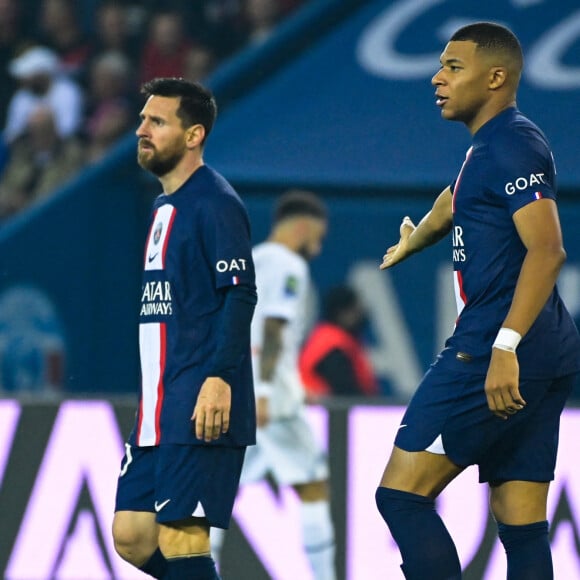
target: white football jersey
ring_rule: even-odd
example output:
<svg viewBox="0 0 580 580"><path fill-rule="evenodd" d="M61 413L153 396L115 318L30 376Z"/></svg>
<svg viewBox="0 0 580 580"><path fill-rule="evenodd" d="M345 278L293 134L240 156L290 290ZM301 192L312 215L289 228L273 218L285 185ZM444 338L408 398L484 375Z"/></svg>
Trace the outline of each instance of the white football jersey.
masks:
<svg viewBox="0 0 580 580"><path fill-rule="evenodd" d="M282 338L282 350L277 364L273 381L273 390L270 400L270 411L272 418L284 417L294 415L304 400L304 389L300 379L298 367L298 356L306 328L309 289L310 281L307 261L301 256L280 243L266 241L256 246L253 251L258 299L251 326L252 361L255 382L259 382L260 364L264 331L264 323L267 318L278 318L286 321Z"/></svg>

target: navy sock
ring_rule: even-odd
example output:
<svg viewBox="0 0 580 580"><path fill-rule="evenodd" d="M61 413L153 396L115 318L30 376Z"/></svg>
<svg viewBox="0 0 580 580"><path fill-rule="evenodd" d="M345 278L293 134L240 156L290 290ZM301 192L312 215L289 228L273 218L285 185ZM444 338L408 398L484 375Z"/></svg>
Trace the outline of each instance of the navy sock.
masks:
<svg viewBox="0 0 580 580"><path fill-rule="evenodd" d="M157 549L150 558L140 569L144 572L155 578L160 579L164 578L167 570L167 562L165 558L161 552L159 548Z"/></svg>
<svg viewBox="0 0 580 580"><path fill-rule="evenodd" d="M389 528L393 537L399 548L403 561L402 567L406 580L461 580L461 567L455 546L444 524L435 509L435 502L427 497L379 486L375 496L378 509Z"/></svg>
<svg viewBox="0 0 580 580"><path fill-rule="evenodd" d="M167 574L164 580L219 580L214 561L210 556L194 556L190 557L178 557L167 559Z"/></svg>
<svg viewBox="0 0 580 580"><path fill-rule="evenodd" d="M553 580L553 574L552 558L548 534L548 521L543 521L526 525L507 525L498 522L498 530L500 539L505 548L507 559L507 580Z"/></svg>

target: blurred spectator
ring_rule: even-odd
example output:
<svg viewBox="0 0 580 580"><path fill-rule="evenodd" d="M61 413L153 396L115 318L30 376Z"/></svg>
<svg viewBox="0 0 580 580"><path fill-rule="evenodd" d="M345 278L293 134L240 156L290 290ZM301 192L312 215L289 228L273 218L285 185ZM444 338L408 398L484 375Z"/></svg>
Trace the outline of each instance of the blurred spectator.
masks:
<svg viewBox="0 0 580 580"><path fill-rule="evenodd" d="M186 57L194 43L186 36L183 26L183 17L178 11L173 12L160 12L153 15L149 27L149 33L143 49L139 80L141 84L155 77L184 77Z"/></svg>
<svg viewBox="0 0 580 580"><path fill-rule="evenodd" d="M125 95L112 93L125 90L118 87L118 80L100 81L92 78L116 74L111 67L123 67L120 57L110 58L111 51L120 52L128 59L134 75L128 74L125 81L138 84L157 76L179 76L193 80L205 79L224 58L247 45L248 41L258 41L268 36L279 21L306 0L201 0L187 4L178 0L91 0L91 8L73 0L0 0L0 67L0 127L4 127L0 147L0 175L7 149L22 134L29 115L39 104L46 104L54 110L58 133L63 137L80 134L83 118L87 121L83 133L90 143L88 160L98 160L128 127L126 119L129 110ZM34 29L42 43L31 44L29 29ZM88 22L92 23L89 31L82 29ZM106 55L108 64L100 61L100 56ZM85 95L88 99L88 110L84 111ZM28 27L23 26L23 16L27 17Z"/></svg>
<svg viewBox="0 0 580 580"><path fill-rule="evenodd" d="M136 110L129 95L133 94L133 82L131 65L128 59L123 53L116 51L108 51L98 56L91 65L89 73L89 88L87 97L88 113L85 124L85 136L88 142L87 161L91 163L100 160L114 143L127 132L137 119Z"/></svg>
<svg viewBox="0 0 580 580"><path fill-rule="evenodd" d="M40 43L54 50L59 55L61 66L61 71L79 81L91 54L91 43L88 36L82 28L79 15L74 0L42 0L40 11L39 33Z"/></svg>
<svg viewBox="0 0 580 580"><path fill-rule="evenodd" d="M271 34L277 25L282 15L281 7L278 1L267 0L244 0L244 13L247 29L247 41L251 43L258 43L267 39Z"/></svg>
<svg viewBox="0 0 580 580"><path fill-rule="evenodd" d="M5 123L7 104L12 95L16 89L16 82L13 76L9 74L8 66L29 39L23 24L23 16L21 10L21 6L18 0L0 0L0 127L3 127Z"/></svg>
<svg viewBox="0 0 580 580"><path fill-rule="evenodd" d="M196 45L191 48L186 55L184 64L183 77L192 81L199 81L204 79L213 71L217 64L217 58L210 48L200 45Z"/></svg>
<svg viewBox="0 0 580 580"><path fill-rule="evenodd" d="M117 51L123 53L134 65L138 64L140 51L140 31L138 26L132 24L130 12L127 6L118 0L103 0L96 9L93 48L94 54L98 55L110 51Z"/></svg>
<svg viewBox="0 0 580 580"><path fill-rule="evenodd" d="M4 219L20 211L36 201L46 197L78 171L84 162L83 147L75 137L61 138L57 133L54 112L45 106L36 108L29 116L25 132L11 147L9 162L0 181L0 217Z"/></svg>
<svg viewBox="0 0 580 580"><path fill-rule="evenodd" d="M193 36L212 49L220 60L229 56L247 44L247 39L244 27L243 6L244 0L205 0L196 3L192 3L191 28Z"/></svg>
<svg viewBox="0 0 580 580"><path fill-rule="evenodd" d="M361 338L361 334L366 323L366 313L355 291L347 286L338 286L329 291L324 300L323 307L323 320L315 326L305 343L299 361L301 375L309 397L315 399L321 396L338 395L346 396L379 395L379 387L371 364L366 354Z"/></svg>
<svg viewBox="0 0 580 580"><path fill-rule="evenodd" d="M32 46L12 61L9 66L10 73L20 82L20 87L15 93L8 104L7 120L4 132L4 139L9 144L20 136L26 129L30 115L41 105L46 105L53 111L56 121L56 131L62 137L69 137L78 131L82 120L83 106L83 94L81 88L73 81L59 74L59 59L54 52L44 47Z"/></svg>

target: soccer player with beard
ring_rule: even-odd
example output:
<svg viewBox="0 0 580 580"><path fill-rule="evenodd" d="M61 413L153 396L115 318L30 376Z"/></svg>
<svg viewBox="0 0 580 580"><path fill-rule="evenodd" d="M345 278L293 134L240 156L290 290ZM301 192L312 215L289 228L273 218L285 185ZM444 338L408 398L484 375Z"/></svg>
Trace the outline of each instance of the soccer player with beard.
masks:
<svg viewBox="0 0 580 580"><path fill-rule="evenodd" d="M179 79L160 78L146 83L141 91L147 96L138 130L138 164L158 177L164 192L155 199L145 249L139 332L141 371L141 393L135 426L128 440L118 482L113 531L116 550L127 561L154 577L179 580L218 578L210 548L209 526L228 528L246 448L255 442L256 418L250 352L250 325L256 301L255 284L248 215L239 197L223 177L203 163L203 149L218 112L212 93L198 84Z"/></svg>
<svg viewBox="0 0 580 580"><path fill-rule="evenodd" d="M406 217L400 226L400 241L386 251L381 268L389 268L452 232L454 279L459 313L453 334L419 385L396 434L395 445L376 493L377 505L402 553L404 577L414 580L456 580L461 578L461 567L453 541L435 510L434 500L443 489L469 465L478 464L480 481L490 484L490 504L507 557L508 580L550 580L553 575L548 529L547 500L550 481L554 478L560 415L580 368L580 341L575 326L558 293L556 279L565 258L556 202L556 173L551 149L542 131L516 108L516 94L524 62L519 42L509 29L491 22L469 24L454 33L441 56L441 67L432 80L442 118L464 122L473 139L457 179L438 196L431 211L416 226Z"/></svg>
<svg viewBox="0 0 580 580"><path fill-rule="evenodd" d="M269 476L280 486L292 486L300 499L303 547L316 580L333 580L335 576L335 555L334 531L329 504L327 457L315 437L305 415L305 390L300 377L298 363L299 350L304 337L309 291L308 261L319 254L327 226L327 210L321 200L311 192L291 190L280 197L275 208L272 230L267 240L257 245L253 251L258 299L251 330L252 356L257 409L257 445L248 449L242 473L240 485L257 482ZM212 544L217 559L223 535L212 530Z"/></svg>

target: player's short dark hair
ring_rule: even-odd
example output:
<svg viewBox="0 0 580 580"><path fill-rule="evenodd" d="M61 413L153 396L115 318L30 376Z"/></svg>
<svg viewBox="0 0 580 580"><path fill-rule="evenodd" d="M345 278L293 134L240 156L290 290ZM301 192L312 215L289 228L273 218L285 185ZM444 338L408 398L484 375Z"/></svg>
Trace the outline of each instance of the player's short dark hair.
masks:
<svg viewBox="0 0 580 580"><path fill-rule="evenodd" d="M140 91L148 98L153 95L163 97L180 98L180 103L176 113L184 128L200 123L205 128L205 139L210 134L217 116L217 104L211 91L199 83L181 78L156 78L143 84Z"/></svg>
<svg viewBox="0 0 580 580"><path fill-rule="evenodd" d="M523 52L519 41L513 32L506 27L496 23L490 22L477 22L465 26L456 31L450 39L450 41L470 41L475 43L479 50L502 53L506 55L513 63L517 69L521 71L523 64Z"/></svg>
<svg viewBox="0 0 580 580"><path fill-rule="evenodd" d="M329 322L337 322L343 312L347 311L353 308L360 302L357 294L353 288L347 285L340 285L331 288L326 294L323 302L322 315L323 319Z"/></svg>
<svg viewBox="0 0 580 580"><path fill-rule="evenodd" d="M322 199L312 192L303 190L291 190L280 196L274 210L274 224L291 217L304 216L312 217L323 220L327 220L327 209Z"/></svg>

